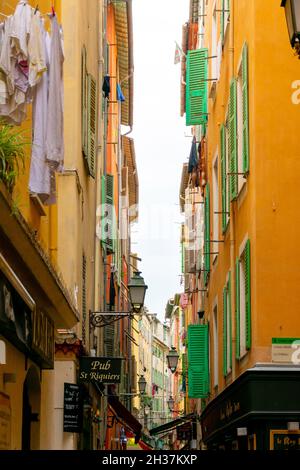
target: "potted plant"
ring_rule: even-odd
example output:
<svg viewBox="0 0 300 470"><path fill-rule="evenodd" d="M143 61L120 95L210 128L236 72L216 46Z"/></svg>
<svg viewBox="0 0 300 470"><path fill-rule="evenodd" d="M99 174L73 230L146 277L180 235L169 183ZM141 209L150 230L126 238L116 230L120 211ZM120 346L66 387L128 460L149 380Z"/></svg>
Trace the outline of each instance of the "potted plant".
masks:
<svg viewBox="0 0 300 470"><path fill-rule="evenodd" d="M0 179L4 184L10 193L12 192L18 176L21 170L24 171L25 163L25 142L23 136L23 130L18 130L12 125L7 124L0 120Z"/></svg>

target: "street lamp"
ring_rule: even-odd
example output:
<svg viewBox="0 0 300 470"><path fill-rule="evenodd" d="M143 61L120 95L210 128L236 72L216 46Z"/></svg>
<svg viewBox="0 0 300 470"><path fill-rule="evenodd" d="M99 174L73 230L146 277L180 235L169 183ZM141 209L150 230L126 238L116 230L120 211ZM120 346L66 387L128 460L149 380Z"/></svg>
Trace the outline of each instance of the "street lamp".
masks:
<svg viewBox="0 0 300 470"><path fill-rule="evenodd" d="M166 357L167 357L168 366L172 373L174 373L176 370L179 358L179 355L175 347L172 347L169 353Z"/></svg>
<svg viewBox="0 0 300 470"><path fill-rule="evenodd" d="M167 402L170 412L172 412L174 409L175 400L174 399L171 395L169 399Z"/></svg>
<svg viewBox="0 0 300 470"><path fill-rule="evenodd" d="M146 295L146 291L148 287L145 283L143 277L141 276L141 272L135 272L133 277L132 277L128 286L129 291L129 295L133 311L136 313L140 313L144 305L145 295Z"/></svg>
<svg viewBox="0 0 300 470"><path fill-rule="evenodd" d="M139 390L142 395L145 392L147 383L143 375L141 375L138 382Z"/></svg>
<svg viewBox="0 0 300 470"><path fill-rule="evenodd" d="M300 0L281 0L281 6L285 8L285 12L290 42L294 49L295 46L298 53L299 46L300 32ZM298 43L298 48L297 46Z"/></svg>
<svg viewBox="0 0 300 470"><path fill-rule="evenodd" d="M141 277L141 272L135 272L128 285L129 298L131 305L131 310L127 312L105 311L95 311L97 312L90 311L90 323L93 327L97 327L101 328L111 324L126 317L131 317L137 314L140 314L143 308L145 299L146 291L148 287L145 283L143 277Z"/></svg>

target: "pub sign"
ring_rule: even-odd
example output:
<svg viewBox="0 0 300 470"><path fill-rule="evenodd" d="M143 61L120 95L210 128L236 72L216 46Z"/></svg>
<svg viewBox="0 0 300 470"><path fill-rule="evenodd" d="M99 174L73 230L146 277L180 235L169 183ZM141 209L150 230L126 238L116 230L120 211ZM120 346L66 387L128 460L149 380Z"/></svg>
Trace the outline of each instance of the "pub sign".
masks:
<svg viewBox="0 0 300 470"><path fill-rule="evenodd" d="M119 384L121 381L121 372L122 358L98 357L81 357L80 362L80 371L79 378L80 382L94 382L100 384Z"/></svg>

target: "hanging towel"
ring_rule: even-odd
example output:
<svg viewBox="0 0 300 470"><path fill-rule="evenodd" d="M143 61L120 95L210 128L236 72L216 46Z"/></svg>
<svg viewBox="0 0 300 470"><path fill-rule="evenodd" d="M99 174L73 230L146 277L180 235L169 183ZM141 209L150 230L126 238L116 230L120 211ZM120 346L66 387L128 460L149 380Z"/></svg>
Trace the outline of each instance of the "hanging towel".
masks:
<svg viewBox="0 0 300 470"><path fill-rule="evenodd" d="M55 170L62 171L64 158L64 139L63 96L63 65L64 59L61 32L56 16L51 17L51 42L50 59L49 82L48 108L47 125L46 142L47 160Z"/></svg>
<svg viewBox="0 0 300 470"><path fill-rule="evenodd" d="M117 100L121 102L124 102L125 100L125 98L122 91L120 84L117 84Z"/></svg>
<svg viewBox="0 0 300 470"><path fill-rule="evenodd" d="M105 98L109 98L110 90L110 76L106 75L105 77L104 75L102 90L104 93Z"/></svg>
<svg viewBox="0 0 300 470"><path fill-rule="evenodd" d="M30 5L28 5L28 0L20 0L13 16L12 27L10 35L12 39L11 46L12 44L12 52L13 56L21 60L28 59L28 38L30 31L31 22L33 14L33 11Z"/></svg>
<svg viewBox="0 0 300 470"><path fill-rule="evenodd" d="M188 172L189 174L193 173L193 170L197 168L198 164L198 157L197 152L196 139L194 135L189 159Z"/></svg>
<svg viewBox="0 0 300 470"><path fill-rule="evenodd" d="M31 87L35 86L40 80L43 74L47 69L45 59L45 51L44 47L43 40L42 30L40 26L41 22L40 13L36 12L32 18L28 45L29 61L29 83Z"/></svg>
<svg viewBox="0 0 300 470"><path fill-rule="evenodd" d="M31 161L29 187L30 192L38 194L43 203L47 201L50 195L50 169L46 157L46 137L47 127L48 105L48 86L49 74L48 71L42 75L41 79L35 88L33 104L33 137ZM46 65L49 67L49 54L50 50L48 46L50 41L48 35L45 30L41 28L43 36L43 44L45 60Z"/></svg>

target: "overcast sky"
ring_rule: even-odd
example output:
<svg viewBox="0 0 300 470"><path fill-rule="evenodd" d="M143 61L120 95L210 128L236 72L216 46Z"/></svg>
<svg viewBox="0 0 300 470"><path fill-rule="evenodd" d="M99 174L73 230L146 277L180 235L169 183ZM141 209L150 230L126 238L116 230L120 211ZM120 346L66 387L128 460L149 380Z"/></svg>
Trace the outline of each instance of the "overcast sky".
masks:
<svg viewBox="0 0 300 470"><path fill-rule="evenodd" d="M174 65L175 40L181 45L182 25L188 20L189 0L133 0L135 89L134 104L134 130L131 135L135 140L135 144L140 186L140 212L139 223L133 226L133 240L132 251L138 253L142 259L140 269L149 287L146 298L146 304L152 313L157 313L160 319L164 320L164 313L167 300L183 290L180 284L181 265L180 246L180 227L181 217L179 207L179 193L182 165L188 159L191 142L185 135L190 135L190 129L185 127L184 119L180 117L180 64Z"/></svg>

